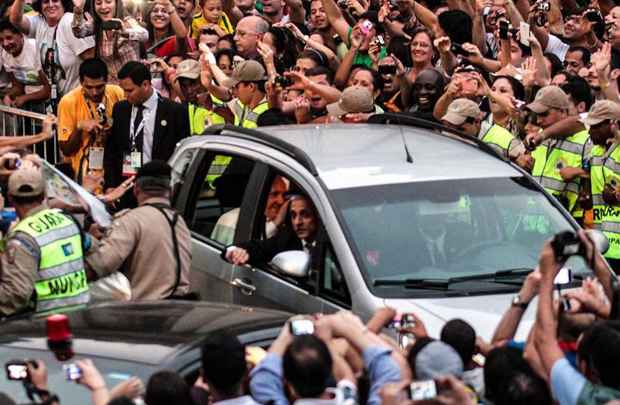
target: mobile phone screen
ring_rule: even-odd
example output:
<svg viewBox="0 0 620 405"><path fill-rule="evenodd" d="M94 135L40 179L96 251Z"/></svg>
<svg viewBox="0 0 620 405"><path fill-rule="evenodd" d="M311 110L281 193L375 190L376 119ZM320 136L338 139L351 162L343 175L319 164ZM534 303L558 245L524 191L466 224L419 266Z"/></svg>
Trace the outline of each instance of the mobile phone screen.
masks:
<svg viewBox="0 0 620 405"><path fill-rule="evenodd" d="M415 381L410 384L410 399L415 400L425 400L435 398L437 395L437 391L436 384L434 380L426 380L424 381Z"/></svg>
<svg viewBox="0 0 620 405"><path fill-rule="evenodd" d="M8 363L6 366L7 375L7 379L12 380L25 380L28 376L28 372L27 367L25 363Z"/></svg>

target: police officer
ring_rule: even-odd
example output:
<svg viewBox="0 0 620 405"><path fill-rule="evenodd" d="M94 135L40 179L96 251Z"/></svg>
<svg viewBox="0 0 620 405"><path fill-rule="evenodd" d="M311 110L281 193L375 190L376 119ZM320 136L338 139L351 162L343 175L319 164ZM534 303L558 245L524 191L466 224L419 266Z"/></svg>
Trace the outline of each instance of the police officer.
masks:
<svg viewBox="0 0 620 405"><path fill-rule="evenodd" d="M170 205L171 167L161 160L154 160L140 167L135 178L134 194L138 203L138 208L122 211L115 215L113 223L106 231L101 240L94 243L86 258L89 277L93 278L105 276L119 270L129 279L132 292L132 299L142 300L164 299L174 297L182 298L189 293L189 272L191 261L191 237L190 232L184 220Z"/></svg>
<svg viewBox="0 0 620 405"><path fill-rule="evenodd" d="M476 103L466 98L460 98L451 102L445 115L441 119L442 123L447 126L453 128L473 137L477 137L492 148L501 156L507 159L515 159L525 152L525 148L520 140L507 130L499 125L495 124L485 133L481 134L481 111Z"/></svg>
<svg viewBox="0 0 620 405"><path fill-rule="evenodd" d="M619 129L618 124L620 117L620 104L606 99L595 103L583 120L584 124L588 126L591 139L594 145L591 151L592 158L590 172L593 209L593 216L595 227L601 230L607 237L609 241L609 248L605 255L607 260L616 273L620 273L620 143L615 139Z"/></svg>
<svg viewBox="0 0 620 405"><path fill-rule="evenodd" d="M532 171L532 175L549 193L553 195L576 217L582 217L584 212L575 210L580 187L580 178L576 176L580 171L589 154L590 144L588 130L583 130L563 139L549 139L542 142L532 153L534 164ZM560 87L551 85L541 88L536 95L535 100L526 107L536 114L538 126L544 129L568 117L570 106L570 98Z"/></svg>
<svg viewBox="0 0 620 405"><path fill-rule="evenodd" d="M46 203L45 183L41 171L33 167L19 169L10 175L8 185L8 198L15 208L19 221L7 236L5 251L1 258L2 270L0 276L0 312L5 316L32 309L38 312L45 312L85 304L89 301L89 289L84 268L82 236L79 226L74 219L58 210L49 208Z"/></svg>
<svg viewBox="0 0 620 405"><path fill-rule="evenodd" d="M259 116L269 108L268 102L266 98L265 85L267 79L265 70L259 62L252 60L247 60L238 64L233 71L232 76L232 80L229 84L233 89L234 98L227 105L234 115L235 119L234 124L246 128L257 128L256 122Z"/></svg>

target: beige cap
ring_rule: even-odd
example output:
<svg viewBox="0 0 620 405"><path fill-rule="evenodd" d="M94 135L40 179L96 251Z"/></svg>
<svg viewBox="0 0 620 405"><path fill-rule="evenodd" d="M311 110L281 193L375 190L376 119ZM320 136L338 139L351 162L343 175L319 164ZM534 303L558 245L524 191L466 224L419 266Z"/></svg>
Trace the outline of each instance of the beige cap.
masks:
<svg viewBox="0 0 620 405"><path fill-rule="evenodd" d="M366 87L352 86L345 89L342 93L338 102L327 105L327 110L330 116L339 117L348 113L369 113L374 112L374 101L371 93Z"/></svg>
<svg viewBox="0 0 620 405"><path fill-rule="evenodd" d="M471 100L464 98L460 98L451 102L445 115L440 119L446 121L453 125L459 126L463 124L468 118L480 118L481 112L477 104Z"/></svg>
<svg viewBox="0 0 620 405"><path fill-rule="evenodd" d="M229 87L232 87L241 82L252 82L263 81L267 79L264 67L258 62L253 60L245 60L236 65L232 73L232 76Z"/></svg>
<svg viewBox="0 0 620 405"><path fill-rule="evenodd" d="M606 120L620 120L620 104L616 102L608 100L602 100L594 103L587 114L587 115L582 121L585 125L590 126L594 126Z"/></svg>
<svg viewBox="0 0 620 405"><path fill-rule="evenodd" d="M176 79L185 78L194 80L200 78L201 69L200 64L198 61L191 59L186 59L179 63L176 69Z"/></svg>
<svg viewBox="0 0 620 405"><path fill-rule="evenodd" d="M541 88L537 93L535 99L532 103L528 104L527 108L536 113L543 113L552 108L563 110L569 108L570 103L568 95L558 86L551 85Z"/></svg>
<svg viewBox="0 0 620 405"><path fill-rule="evenodd" d="M8 194L19 197L30 197L43 194L45 190L45 184L41 170L34 168L23 168L17 170L10 175L8 183Z"/></svg>

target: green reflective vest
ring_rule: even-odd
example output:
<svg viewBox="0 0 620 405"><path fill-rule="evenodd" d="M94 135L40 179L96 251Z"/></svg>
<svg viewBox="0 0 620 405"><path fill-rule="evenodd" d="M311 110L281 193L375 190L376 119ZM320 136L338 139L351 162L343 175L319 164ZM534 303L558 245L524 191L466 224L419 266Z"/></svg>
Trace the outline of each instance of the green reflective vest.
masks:
<svg viewBox="0 0 620 405"><path fill-rule="evenodd" d="M578 197L580 182L578 177L569 183L565 182L560 175L560 170L565 167L582 167L583 157L589 137L587 130L583 130L563 140L548 140L539 146L532 152L532 156L535 160L532 176L551 194L559 200L569 212L572 212L576 205Z"/></svg>
<svg viewBox="0 0 620 405"><path fill-rule="evenodd" d="M218 114L207 109L190 103L188 106L188 110L190 126L190 135L203 135L206 125L224 124L225 122L224 118Z"/></svg>
<svg viewBox="0 0 620 405"><path fill-rule="evenodd" d="M45 312L65 307L79 305L88 303L90 296L84 266L81 235L78 226L72 218L55 209L45 209L37 213L27 217L20 221L11 232L10 237L18 232L22 232L32 237L40 249L39 265L35 283L36 307L36 312Z"/></svg>
<svg viewBox="0 0 620 405"><path fill-rule="evenodd" d="M620 144L615 143L606 151L604 147L597 145L592 148L591 177L591 187L593 206L593 216L595 227L603 232L609 240L609 248L604 257L615 259L620 259L620 206L611 206L605 203L602 196L603 190L606 184L616 189L620 183Z"/></svg>
<svg viewBox="0 0 620 405"><path fill-rule="evenodd" d="M482 138L482 141L487 144L497 152L501 156L507 159L509 159L510 146L515 137L514 135L504 128L496 124L494 124L486 133Z"/></svg>
<svg viewBox="0 0 620 405"><path fill-rule="evenodd" d="M257 128L256 122L259 116L264 112L269 109L268 101L263 101L257 105L254 109L250 109L245 106L236 98L233 103L230 104L230 107L233 113L235 118L234 125L241 126L245 128Z"/></svg>

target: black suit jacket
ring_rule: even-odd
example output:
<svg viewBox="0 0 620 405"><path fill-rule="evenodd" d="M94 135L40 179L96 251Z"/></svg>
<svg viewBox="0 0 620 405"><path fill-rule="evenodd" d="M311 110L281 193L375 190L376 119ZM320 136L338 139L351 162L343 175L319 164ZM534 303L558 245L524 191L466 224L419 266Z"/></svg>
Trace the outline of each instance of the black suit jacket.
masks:
<svg viewBox="0 0 620 405"><path fill-rule="evenodd" d="M246 250L247 250L250 257L249 264L256 266L268 263L279 253L291 250L303 250L303 246L301 241L290 227L286 227L277 232L277 234L268 239L258 240L252 240L235 245ZM315 242L313 247L310 248L311 264L311 268L316 268L319 253L318 242ZM225 259L226 250L225 248L221 256Z"/></svg>
<svg viewBox="0 0 620 405"><path fill-rule="evenodd" d="M167 161L174 151L177 142L190 135L190 127L188 111L186 106L161 97L158 100L153 137L152 158ZM129 137L132 105L124 99L114 105L112 114L113 122L111 133L106 140L104 155L104 169L105 187L116 187L124 180L122 176L122 163L124 155L130 152L130 142ZM143 140L141 136L136 139L138 151L142 151Z"/></svg>

